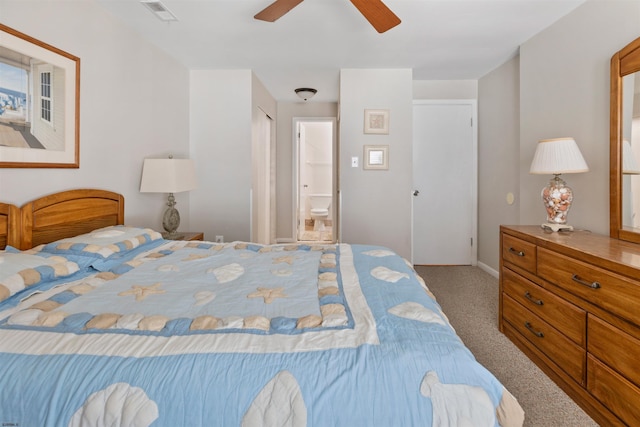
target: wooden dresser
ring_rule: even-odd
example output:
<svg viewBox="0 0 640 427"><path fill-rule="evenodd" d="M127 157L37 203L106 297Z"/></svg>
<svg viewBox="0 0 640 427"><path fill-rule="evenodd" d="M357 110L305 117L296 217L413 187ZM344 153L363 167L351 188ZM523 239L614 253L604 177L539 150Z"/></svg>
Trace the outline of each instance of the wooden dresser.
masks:
<svg viewBox="0 0 640 427"><path fill-rule="evenodd" d="M554 233L546 232L538 226L501 226L499 329L510 339L596 421L603 426L618 425L640 426L640 245L635 244L584 231Z"/></svg>

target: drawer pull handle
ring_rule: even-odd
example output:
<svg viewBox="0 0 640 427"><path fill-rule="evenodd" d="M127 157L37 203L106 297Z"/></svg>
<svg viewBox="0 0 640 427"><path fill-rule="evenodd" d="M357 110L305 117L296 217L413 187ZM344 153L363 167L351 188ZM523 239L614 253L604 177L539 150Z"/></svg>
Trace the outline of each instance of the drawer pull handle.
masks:
<svg viewBox="0 0 640 427"><path fill-rule="evenodd" d="M526 291L524 295L527 299L537 305L541 306L545 303L542 300L533 298L529 292L530 291Z"/></svg>
<svg viewBox="0 0 640 427"><path fill-rule="evenodd" d="M584 286L586 286L593 289L597 289L601 287L600 283L598 282L590 282L586 281L581 278L576 274L573 274L572 279L573 280L578 283Z"/></svg>
<svg viewBox="0 0 640 427"><path fill-rule="evenodd" d="M525 255L526 254L522 251L518 251L511 247L508 249L510 253L514 254L520 257L524 257Z"/></svg>
<svg viewBox="0 0 640 427"><path fill-rule="evenodd" d="M542 332L534 330L530 323L528 321L524 324L527 329L535 335L540 338L544 338L544 334Z"/></svg>

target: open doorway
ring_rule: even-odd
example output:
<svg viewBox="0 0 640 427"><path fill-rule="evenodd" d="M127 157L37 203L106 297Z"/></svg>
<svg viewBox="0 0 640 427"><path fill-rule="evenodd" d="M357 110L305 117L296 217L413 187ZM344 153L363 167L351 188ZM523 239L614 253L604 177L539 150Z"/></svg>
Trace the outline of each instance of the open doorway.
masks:
<svg viewBox="0 0 640 427"><path fill-rule="evenodd" d="M296 148L294 157L296 164L294 170L296 171L294 183L295 199L295 232L296 240L302 242L335 242L337 234L337 216L335 158L336 151L335 134L335 118L294 118L294 139Z"/></svg>

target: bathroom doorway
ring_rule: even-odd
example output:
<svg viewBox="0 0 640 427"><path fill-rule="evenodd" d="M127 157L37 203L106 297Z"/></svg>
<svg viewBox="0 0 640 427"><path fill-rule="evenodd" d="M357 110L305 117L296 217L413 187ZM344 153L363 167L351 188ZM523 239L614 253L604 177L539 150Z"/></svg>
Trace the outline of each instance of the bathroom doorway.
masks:
<svg viewBox="0 0 640 427"><path fill-rule="evenodd" d="M298 242L321 242L328 243L336 241L337 229L336 176L335 166L336 149L335 126L336 118L294 118L294 127L296 147L295 154L296 163L294 184L296 204L295 227L295 234Z"/></svg>

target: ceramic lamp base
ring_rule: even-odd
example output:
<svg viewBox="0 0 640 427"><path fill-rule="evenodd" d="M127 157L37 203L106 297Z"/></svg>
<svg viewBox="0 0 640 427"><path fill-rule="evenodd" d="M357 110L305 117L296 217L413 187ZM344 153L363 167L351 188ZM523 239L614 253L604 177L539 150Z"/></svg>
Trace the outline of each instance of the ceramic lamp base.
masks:
<svg viewBox="0 0 640 427"><path fill-rule="evenodd" d="M167 203L168 207L164 213L163 218L163 227L168 234L173 238L175 238L176 230L178 229L180 222L180 216L178 211L174 207L176 203L173 193L170 193Z"/></svg>

